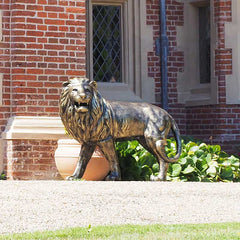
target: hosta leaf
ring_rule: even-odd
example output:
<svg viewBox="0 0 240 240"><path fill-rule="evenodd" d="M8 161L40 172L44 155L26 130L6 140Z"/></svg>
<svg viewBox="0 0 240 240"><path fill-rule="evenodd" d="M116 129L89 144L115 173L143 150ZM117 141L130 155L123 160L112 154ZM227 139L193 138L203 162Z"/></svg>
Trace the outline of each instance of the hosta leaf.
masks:
<svg viewBox="0 0 240 240"><path fill-rule="evenodd" d="M222 150L221 149L220 145L214 145L213 148L213 152L217 154L218 153Z"/></svg>
<svg viewBox="0 0 240 240"><path fill-rule="evenodd" d="M195 165L198 160L198 158L195 154L193 157L192 155L192 159L194 163Z"/></svg>
<svg viewBox="0 0 240 240"><path fill-rule="evenodd" d="M202 164L202 171L206 171L208 168L208 164L204 164L203 166Z"/></svg>
<svg viewBox="0 0 240 240"><path fill-rule="evenodd" d="M208 153L206 159L207 162L209 163L211 160L211 155L212 154Z"/></svg>
<svg viewBox="0 0 240 240"><path fill-rule="evenodd" d="M152 173L151 167L150 169L149 166L145 165L141 167L141 174L142 176L147 175L149 175L149 177Z"/></svg>
<svg viewBox="0 0 240 240"><path fill-rule="evenodd" d="M128 148L130 148L134 150L134 148L135 150L138 145L139 145L138 141L129 141Z"/></svg>
<svg viewBox="0 0 240 240"><path fill-rule="evenodd" d="M195 152L193 151L189 151L188 154L189 156L194 155Z"/></svg>
<svg viewBox="0 0 240 240"><path fill-rule="evenodd" d="M159 172L159 165L160 164L157 163L153 164L152 168L153 172L154 173Z"/></svg>
<svg viewBox="0 0 240 240"><path fill-rule="evenodd" d="M234 156L230 156L228 159L228 162L232 163L230 164L233 165L235 167L239 167L240 163L239 159Z"/></svg>
<svg viewBox="0 0 240 240"><path fill-rule="evenodd" d="M213 177L216 176L217 171L215 166L211 166L207 169L206 173Z"/></svg>
<svg viewBox="0 0 240 240"><path fill-rule="evenodd" d="M142 166L146 165L151 166L156 162L156 160L149 152L145 152L144 154L139 157L138 162L139 165Z"/></svg>
<svg viewBox="0 0 240 240"><path fill-rule="evenodd" d="M186 144L186 148L189 150L191 147L196 146L198 145L194 142L190 142Z"/></svg>
<svg viewBox="0 0 240 240"><path fill-rule="evenodd" d="M198 159L198 161L196 163L197 170L198 168L201 172L203 170L203 166L206 165L207 165L205 158L204 160L200 159Z"/></svg>
<svg viewBox="0 0 240 240"><path fill-rule="evenodd" d="M171 181L174 182L179 182L180 180L180 178L178 177L171 177Z"/></svg>
<svg viewBox="0 0 240 240"><path fill-rule="evenodd" d="M202 150L200 149L196 151L195 154L198 158L201 158L202 154L203 156L205 152Z"/></svg>
<svg viewBox="0 0 240 240"><path fill-rule="evenodd" d="M207 164L211 167L217 167L218 165L219 164L215 161L211 161Z"/></svg>
<svg viewBox="0 0 240 240"><path fill-rule="evenodd" d="M221 166L226 167L231 165L231 163L228 159L227 161L224 161L221 165Z"/></svg>
<svg viewBox="0 0 240 240"><path fill-rule="evenodd" d="M176 154L176 152L171 152L167 154L169 158L171 158L175 156Z"/></svg>
<svg viewBox="0 0 240 240"><path fill-rule="evenodd" d="M180 164L173 164L172 167L172 174L170 174L174 177L175 177L179 176L182 169L182 168Z"/></svg>
<svg viewBox="0 0 240 240"><path fill-rule="evenodd" d="M181 165L185 165L187 163L187 159L185 158L181 158L179 161L179 162Z"/></svg>
<svg viewBox="0 0 240 240"><path fill-rule="evenodd" d="M170 144L171 148L175 149L176 147L176 142L171 142L171 146Z"/></svg>
<svg viewBox="0 0 240 240"><path fill-rule="evenodd" d="M188 165L187 168L186 168L181 172L184 174L189 174L195 171L195 169L190 165Z"/></svg>
<svg viewBox="0 0 240 240"><path fill-rule="evenodd" d="M191 151L195 153L195 152L199 150L199 146L195 146L191 147L189 151Z"/></svg>
<svg viewBox="0 0 240 240"><path fill-rule="evenodd" d="M225 168L224 168L221 173L220 176L221 178L226 179L231 179L233 176L233 172L231 167L230 166Z"/></svg>
<svg viewBox="0 0 240 240"><path fill-rule="evenodd" d="M187 159L187 164L193 166L194 166L195 163L194 162L193 157L189 157L189 156L185 159Z"/></svg>
<svg viewBox="0 0 240 240"><path fill-rule="evenodd" d="M228 156L228 154L226 153L227 152L221 151L219 155L219 157L223 158L227 158Z"/></svg>
<svg viewBox="0 0 240 240"><path fill-rule="evenodd" d="M206 143L202 143L199 145L199 149L203 150L204 151L208 150L207 149L207 144Z"/></svg>

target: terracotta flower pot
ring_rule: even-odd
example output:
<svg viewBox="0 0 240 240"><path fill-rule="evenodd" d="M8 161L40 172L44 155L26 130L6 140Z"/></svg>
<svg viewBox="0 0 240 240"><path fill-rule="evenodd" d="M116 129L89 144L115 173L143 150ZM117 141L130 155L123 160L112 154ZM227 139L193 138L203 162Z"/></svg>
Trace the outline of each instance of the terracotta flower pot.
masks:
<svg viewBox="0 0 240 240"><path fill-rule="evenodd" d="M60 174L64 179L67 177L72 175L75 169L78 159L81 146L76 140L70 139L60 139L58 142L58 147L55 152L55 162L58 170ZM93 155L88 164L82 179L92 181L99 181L104 179L107 175L110 169L109 164L109 163L105 157L97 147Z"/></svg>

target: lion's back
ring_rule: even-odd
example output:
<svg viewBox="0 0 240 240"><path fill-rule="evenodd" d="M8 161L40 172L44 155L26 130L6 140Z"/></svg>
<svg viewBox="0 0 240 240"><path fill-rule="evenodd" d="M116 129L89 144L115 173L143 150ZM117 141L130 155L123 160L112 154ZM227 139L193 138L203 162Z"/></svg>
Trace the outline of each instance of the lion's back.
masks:
<svg viewBox="0 0 240 240"><path fill-rule="evenodd" d="M113 134L116 138L120 137L133 136L143 136L147 125L151 124L158 125L162 125L162 119L164 115L168 114L162 109L156 106L146 103L127 102L113 101L109 101L112 110L113 122L114 122L113 127Z"/></svg>

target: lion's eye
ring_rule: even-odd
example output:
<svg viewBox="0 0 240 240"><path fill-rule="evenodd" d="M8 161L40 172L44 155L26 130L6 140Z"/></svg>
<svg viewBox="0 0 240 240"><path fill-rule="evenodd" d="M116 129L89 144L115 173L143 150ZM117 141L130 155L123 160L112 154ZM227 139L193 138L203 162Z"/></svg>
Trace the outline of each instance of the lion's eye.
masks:
<svg viewBox="0 0 240 240"><path fill-rule="evenodd" d="M86 88L85 87L85 92L89 93L90 91L90 89Z"/></svg>

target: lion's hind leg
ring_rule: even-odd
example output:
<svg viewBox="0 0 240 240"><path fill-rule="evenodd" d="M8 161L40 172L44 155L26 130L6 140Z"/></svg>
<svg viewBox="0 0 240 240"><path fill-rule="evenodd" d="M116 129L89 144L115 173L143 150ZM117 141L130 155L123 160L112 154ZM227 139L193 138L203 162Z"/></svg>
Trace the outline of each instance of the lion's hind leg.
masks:
<svg viewBox="0 0 240 240"><path fill-rule="evenodd" d="M165 140L158 140L154 143L155 147L154 149L155 155L158 161L159 165L159 172L157 176L153 176L152 175L151 180L156 181L164 181L166 180L167 170L168 172L169 163L165 162L161 156L161 152L165 147Z"/></svg>
<svg viewBox="0 0 240 240"><path fill-rule="evenodd" d="M166 142L166 140L164 139L159 139L159 135L157 140L157 137L152 137L152 136L150 137L146 137L145 140L145 146L141 143L146 149L156 157L159 164L159 172L157 176L153 176L152 175L151 180L156 181L165 181L168 169L169 163L166 162L162 157L163 152L165 148Z"/></svg>

